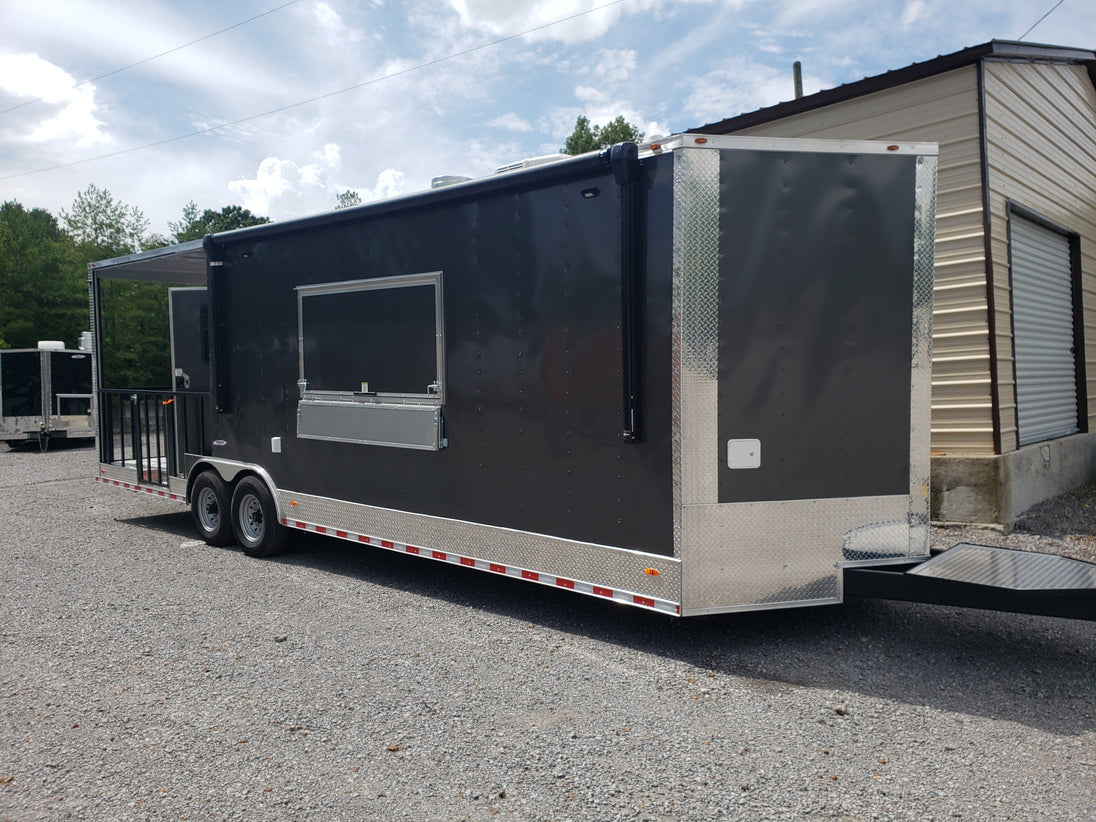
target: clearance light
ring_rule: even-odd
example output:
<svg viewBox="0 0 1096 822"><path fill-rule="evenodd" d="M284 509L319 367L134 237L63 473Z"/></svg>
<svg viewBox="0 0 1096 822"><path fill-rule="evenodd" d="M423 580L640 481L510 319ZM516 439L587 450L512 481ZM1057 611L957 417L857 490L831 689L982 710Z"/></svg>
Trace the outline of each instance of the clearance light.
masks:
<svg viewBox="0 0 1096 822"><path fill-rule="evenodd" d="M695 139L695 143L698 144L706 144L709 140L705 137L698 137L696 138Z"/></svg>
<svg viewBox="0 0 1096 822"><path fill-rule="evenodd" d="M654 568L645 568L644 571L645 574L651 576L659 576L660 572Z"/></svg>
<svg viewBox="0 0 1096 822"><path fill-rule="evenodd" d="M298 506L299 503L298 502L294 500L295 501L290 501L290 506Z"/></svg>
<svg viewBox="0 0 1096 822"><path fill-rule="evenodd" d="M901 147L897 145L890 145L886 147L888 151L898 151Z"/></svg>
<svg viewBox="0 0 1096 822"><path fill-rule="evenodd" d="M652 151L659 151L663 148L660 143L653 143L648 147Z"/></svg>

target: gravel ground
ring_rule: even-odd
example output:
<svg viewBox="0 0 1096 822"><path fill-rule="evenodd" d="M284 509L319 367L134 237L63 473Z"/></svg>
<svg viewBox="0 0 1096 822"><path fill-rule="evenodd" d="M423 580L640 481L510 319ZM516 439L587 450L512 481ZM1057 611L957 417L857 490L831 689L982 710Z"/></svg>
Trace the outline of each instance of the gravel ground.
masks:
<svg viewBox="0 0 1096 822"><path fill-rule="evenodd" d="M679 620L462 569L296 533L288 555L264 562L198 542L181 507L95 484L93 450L5 451L0 445L0 620L0 819L5 820L714 820L1092 820L1096 803L1096 633L1092 623L868 600L832 607ZM969 540L1093 557L1091 493L1040 506L1011 534L945 528L934 535L940 544Z"/></svg>
<svg viewBox="0 0 1096 822"><path fill-rule="evenodd" d="M944 549L958 542L968 542L1061 555L1096 563L1096 480L1084 486L1033 506L1021 516L1011 533L1005 534L999 529L975 528L951 526L933 529L933 548Z"/></svg>

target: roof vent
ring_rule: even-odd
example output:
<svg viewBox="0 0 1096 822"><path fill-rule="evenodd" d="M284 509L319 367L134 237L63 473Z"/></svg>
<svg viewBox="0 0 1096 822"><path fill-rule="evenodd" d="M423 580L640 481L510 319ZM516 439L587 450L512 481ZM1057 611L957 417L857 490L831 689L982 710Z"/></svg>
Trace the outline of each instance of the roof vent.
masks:
<svg viewBox="0 0 1096 822"><path fill-rule="evenodd" d="M557 153L525 159L498 167L495 173L501 174L566 160L571 159L571 155Z"/></svg>
<svg viewBox="0 0 1096 822"><path fill-rule="evenodd" d="M457 175L442 175L432 178L431 183L431 189L436 189L469 181L473 178Z"/></svg>

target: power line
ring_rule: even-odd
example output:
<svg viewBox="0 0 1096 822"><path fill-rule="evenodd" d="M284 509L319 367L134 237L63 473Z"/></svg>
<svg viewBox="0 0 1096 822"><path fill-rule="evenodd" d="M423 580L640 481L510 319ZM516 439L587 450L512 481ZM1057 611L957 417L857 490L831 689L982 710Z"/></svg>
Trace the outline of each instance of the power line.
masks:
<svg viewBox="0 0 1096 822"><path fill-rule="evenodd" d="M69 162L0 177L0 181L61 169L136 152L239 125L382 82L397 77L441 64L514 39L546 29L625 2L627 0L611 0L602 5L487 42L447 55L349 86L246 117L146 144Z"/></svg>
<svg viewBox="0 0 1096 822"><path fill-rule="evenodd" d="M70 88L75 89L87 84L92 83L147 63L212 38L249 23L299 2L299 0L290 0L282 5L211 33L175 47L168 50L75 84ZM42 101L43 96L14 105L5 109L0 109L0 114L4 114L35 103Z"/></svg>
<svg viewBox="0 0 1096 822"><path fill-rule="evenodd" d="M1029 34L1054 11L1066 1L1064 0L1058 0L1058 2L1049 10L1045 13L1017 39L1022 40Z"/></svg>

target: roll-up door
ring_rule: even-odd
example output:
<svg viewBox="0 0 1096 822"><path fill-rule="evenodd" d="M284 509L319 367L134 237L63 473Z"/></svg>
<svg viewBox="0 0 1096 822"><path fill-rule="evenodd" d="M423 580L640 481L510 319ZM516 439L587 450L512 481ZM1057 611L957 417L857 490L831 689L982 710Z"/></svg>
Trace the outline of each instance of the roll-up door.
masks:
<svg viewBox="0 0 1096 822"><path fill-rule="evenodd" d="M1012 212L1010 219L1010 247L1014 344L1019 444L1023 445L1078 433L1079 425L1073 289L1069 237Z"/></svg>

